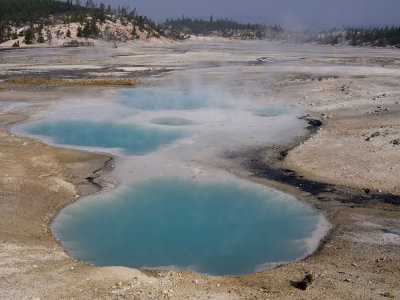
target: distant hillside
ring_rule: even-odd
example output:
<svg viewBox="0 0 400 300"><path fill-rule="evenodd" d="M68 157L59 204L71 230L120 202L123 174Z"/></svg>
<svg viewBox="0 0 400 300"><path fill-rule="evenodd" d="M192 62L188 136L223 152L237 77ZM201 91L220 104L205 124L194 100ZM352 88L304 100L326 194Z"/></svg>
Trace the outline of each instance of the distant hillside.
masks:
<svg viewBox="0 0 400 300"><path fill-rule="evenodd" d="M136 9L131 10L126 7L113 8L102 3L98 6L91 0L0 0L0 47L22 47L51 45L49 46L71 45L75 46L92 44L96 41L126 42L165 41L172 39L177 40L183 40L188 38L192 35L198 35L247 40L272 39L291 42L329 44L333 45L340 44L356 46L389 47L395 47L400 48L400 26L374 28L347 28L339 30L334 29L326 32L292 32L283 30L279 25L269 26L261 24L243 24L233 20L225 19L215 19L211 17L207 20L186 18L170 19L161 24L157 25L147 17L137 13ZM85 5L80 5L81 1L85 1Z"/></svg>
<svg viewBox="0 0 400 300"><path fill-rule="evenodd" d="M357 46L362 46L366 45L383 47L388 46L395 46L400 48L400 27L396 27L392 26L394 27L374 28L367 29L361 28L347 28L346 33L345 39L348 40L350 45Z"/></svg>
<svg viewBox="0 0 400 300"><path fill-rule="evenodd" d="M56 0L0 0L0 42L5 46L12 46L16 47L37 44L42 44L47 43L57 45L67 42L80 42L81 39L100 39L112 41L146 40L152 38L163 38L163 33L162 28L145 16L137 14L136 9L132 10L122 7L115 9L109 6L107 7L102 3L97 7L92 0L87 0L85 6L79 5L80 1L74 0L75 4L70 0L65 2Z"/></svg>
<svg viewBox="0 0 400 300"><path fill-rule="evenodd" d="M354 46L384 47L395 47L400 48L400 27L393 26L391 27L385 26L387 27L363 28L353 28L351 27L340 30L333 29L327 32L300 34L295 38L300 42L316 42L316 43L329 45L344 44Z"/></svg>
<svg viewBox="0 0 400 300"><path fill-rule="evenodd" d="M0 0L0 23L3 25L12 25L17 24L21 25L28 22L33 22L37 21L42 18L46 18L53 14L70 14L76 12L83 11L87 10L85 8L78 5L73 5L72 1L62 2L64 1L46 0Z"/></svg>
<svg viewBox="0 0 400 300"><path fill-rule="evenodd" d="M177 19L166 20L162 25L166 34L169 34L170 31L180 33L182 39L191 35L216 36L227 38L246 39L253 39L274 38L278 36L282 33L282 29L279 25L269 26L257 24L243 24L232 20L224 19L218 19L214 20L211 16L209 20L198 19L194 19L182 17Z"/></svg>
<svg viewBox="0 0 400 300"><path fill-rule="evenodd" d="M357 28L350 27L340 30L333 29L325 32L293 32L282 29L279 25L270 26L258 24L243 24L232 20L224 19L220 19L214 20L211 16L209 20L199 19L194 19L182 17L177 19L168 19L161 24L166 35L176 39L184 39L188 38L192 35L211 36L239 39L272 39L290 42L301 43L308 43L329 44L333 45L340 44L356 46L389 47L396 47L400 48L400 27L395 27Z"/></svg>

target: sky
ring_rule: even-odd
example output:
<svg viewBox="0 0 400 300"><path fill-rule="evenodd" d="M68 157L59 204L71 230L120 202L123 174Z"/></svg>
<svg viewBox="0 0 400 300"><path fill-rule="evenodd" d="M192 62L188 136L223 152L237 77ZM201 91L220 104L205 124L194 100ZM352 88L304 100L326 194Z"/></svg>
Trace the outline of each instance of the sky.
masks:
<svg viewBox="0 0 400 300"><path fill-rule="evenodd" d="M290 30L323 29L328 29L333 27L352 26L360 25L365 26L400 25L400 0L95 0L95 2L109 4L113 7L123 6L136 7L139 14L145 15L157 22L163 22L166 18L189 17L196 17L209 18L212 14L213 18L224 18L233 19L241 22L262 23L269 25L279 24Z"/></svg>

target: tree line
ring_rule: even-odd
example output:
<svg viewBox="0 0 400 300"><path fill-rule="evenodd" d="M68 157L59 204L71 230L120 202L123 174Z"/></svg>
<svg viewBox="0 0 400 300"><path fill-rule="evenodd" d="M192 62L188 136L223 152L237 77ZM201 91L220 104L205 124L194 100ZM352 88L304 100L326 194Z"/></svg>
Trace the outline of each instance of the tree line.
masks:
<svg viewBox="0 0 400 300"><path fill-rule="evenodd" d="M340 30L334 29L324 32L306 32L294 33L283 30L281 26L277 25L269 26L261 24L243 24L233 20L225 19L218 19L214 20L212 16L208 19L188 18L184 17L173 19L168 19L162 24L165 30L171 30L179 33L188 35L192 34L197 35L217 35L225 37L248 38L260 39L265 38L272 39L287 40L306 43L315 42L322 44L348 44L354 46L376 46L380 47L391 46L395 46L400 48L400 26L393 26L366 28L358 28L350 27Z"/></svg>
<svg viewBox="0 0 400 300"><path fill-rule="evenodd" d="M346 34L345 38L349 43L350 45L357 46L362 46L366 45L382 47L389 46L400 46L400 27L396 27L394 26L390 27L386 26L387 27L379 28L379 27L367 29L363 28L350 28L346 30Z"/></svg>
<svg viewBox="0 0 400 300"><path fill-rule="evenodd" d="M347 44L355 46L395 46L400 48L400 26L387 27L359 28L350 27L340 30L333 29L327 32L315 33L306 32L294 34L285 31L278 25L269 26L262 24L245 24L229 19L214 19L211 15L209 19L183 17L175 19L167 19L163 24L156 24L148 17L138 14L135 8L123 7L113 8L102 3L97 6L93 0L67 0L63 1L57 0L0 0L0 43L10 40L16 40L19 36L23 36L26 44L36 41L40 43L44 41L45 35L49 41L52 37L50 31L42 32L46 26L60 24L80 23L78 30L77 37L96 37L109 34L100 32L98 25L108 20L115 22L120 19L122 25L133 24L132 37L138 37L137 33L152 28L157 36L167 34L173 38L183 38L188 35L216 35L230 38L253 39L286 39L290 37L299 42L316 42L322 44ZM112 34L107 37L113 39Z"/></svg>
<svg viewBox="0 0 400 300"><path fill-rule="evenodd" d="M309 38L310 41L315 41L321 44L329 44L333 45L342 43L351 45L352 46L368 46L379 47L394 46L400 48L400 26L387 26L385 27L361 28L357 28L351 27L340 31L336 30L332 30L328 32L318 34L314 34L314 36Z"/></svg>
<svg viewBox="0 0 400 300"><path fill-rule="evenodd" d="M185 34L206 35L216 34L225 37L236 37L261 39L267 36L267 34L278 35L282 32L282 28L279 25L269 26L261 24L245 24L225 18L226 19L215 19L211 16L208 20L195 18L187 18L183 16L182 18L172 19L168 19L162 24L165 30L171 30Z"/></svg>

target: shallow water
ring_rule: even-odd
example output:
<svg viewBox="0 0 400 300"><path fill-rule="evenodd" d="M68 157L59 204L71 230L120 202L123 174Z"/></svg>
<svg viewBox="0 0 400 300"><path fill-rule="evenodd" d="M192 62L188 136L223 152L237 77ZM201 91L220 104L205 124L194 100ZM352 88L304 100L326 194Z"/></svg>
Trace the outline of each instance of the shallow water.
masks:
<svg viewBox="0 0 400 300"><path fill-rule="evenodd" d="M188 120L184 118L172 117L159 117L161 118L157 118L150 120L151 123L160 125L173 126L183 126L196 124L195 122Z"/></svg>
<svg viewBox="0 0 400 300"><path fill-rule="evenodd" d="M286 109L287 108L279 107L268 106L258 109L257 108L254 112L255 115L263 117L268 117L277 116L285 114L290 113L290 110Z"/></svg>
<svg viewBox="0 0 400 300"><path fill-rule="evenodd" d="M127 155L142 155L154 150L163 145L185 136L185 132L176 130L169 130L149 128L131 124L118 124L98 122L69 120L70 121L41 122L33 125L27 128L27 132L31 134L50 137L54 143L60 144L108 148L121 148Z"/></svg>
<svg viewBox="0 0 400 300"><path fill-rule="evenodd" d="M64 209L55 221L52 228L55 235L69 251L75 257L88 262L104 266L120 265L141 268L167 267L171 269L188 270L215 275L240 274L254 272L267 263L289 261L300 258L306 254L309 249L303 239L310 238L317 225L319 217L309 208L297 202L291 197L282 193L252 184L243 185L238 181L222 181L196 180L173 178L160 178L136 182L111 194L87 198Z"/></svg>
<svg viewBox="0 0 400 300"><path fill-rule="evenodd" d="M120 92L120 103L129 107L142 110L186 110L197 109L217 104L219 101L210 95L197 92L197 93L177 91L140 89L133 89L131 90L125 90Z"/></svg>

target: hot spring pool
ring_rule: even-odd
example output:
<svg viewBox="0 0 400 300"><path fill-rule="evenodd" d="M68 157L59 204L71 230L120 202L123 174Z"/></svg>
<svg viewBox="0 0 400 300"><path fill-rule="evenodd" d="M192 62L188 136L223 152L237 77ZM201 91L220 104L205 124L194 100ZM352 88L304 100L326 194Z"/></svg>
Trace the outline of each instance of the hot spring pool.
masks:
<svg viewBox="0 0 400 300"><path fill-rule="evenodd" d="M41 122L34 124L25 130L31 134L49 137L54 143L58 144L82 146L109 148L121 148L125 154L132 155L142 155L155 150L162 145L167 144L186 135L185 132L180 130L171 130L148 128L132 124L117 124L100 122L86 121L67 120L63 121Z"/></svg>
<svg viewBox="0 0 400 300"><path fill-rule="evenodd" d="M119 265L140 268L163 268L193 271L206 274L220 275L249 273L265 269L277 263L292 261L303 257L315 248L315 243L310 247L310 240L317 241L316 232L322 217L289 195L239 179L220 168L226 162L221 154L228 150L236 151L242 147L253 148L272 143L285 143L304 133L305 122L298 119L296 113L286 109L248 101L243 97L168 90L133 89L118 92L116 98L70 101L46 118L42 116L31 122L17 126L17 134L28 134L54 144L74 146L86 150L106 152L114 154L116 167L110 176L117 179L120 185L117 189L106 193L85 197L62 210L52 225L53 233L73 257L98 265L107 266Z"/></svg>
<svg viewBox="0 0 400 300"><path fill-rule="evenodd" d="M164 268L186 270L215 275L240 274L253 272L264 269L268 263L291 261L303 257L309 250L304 239L310 238L317 226L319 218L312 210L288 195L253 184L242 184L237 181L202 181L174 178L161 178L144 180L122 188L108 195L98 195L85 198L65 208L57 217L52 228L54 234L71 255L79 259L101 266L111 266L118 265L139 268Z"/></svg>

